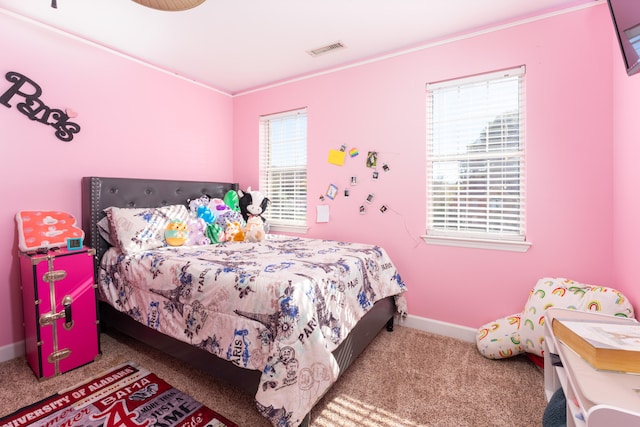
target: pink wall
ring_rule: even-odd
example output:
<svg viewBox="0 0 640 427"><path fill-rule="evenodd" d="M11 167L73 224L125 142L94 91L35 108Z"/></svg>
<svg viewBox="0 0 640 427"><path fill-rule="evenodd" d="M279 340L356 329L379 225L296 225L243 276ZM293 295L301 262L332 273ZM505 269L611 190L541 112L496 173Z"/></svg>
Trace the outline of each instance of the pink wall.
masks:
<svg viewBox="0 0 640 427"><path fill-rule="evenodd" d="M15 108L16 98L10 109L0 104L0 128L3 152L0 172L2 204L0 208L0 226L5 232L0 242L0 333L0 347L23 340L21 298L18 266L15 215L18 210L43 209L58 209L71 212L80 220L80 177L89 175L205 180L232 180L232 98L38 27L0 13L0 95L12 85L4 77L8 71L17 71L35 81L44 90L41 99L51 108L71 108L79 113L75 121L83 127L71 142L63 142L55 137L53 128L30 120Z"/></svg>
<svg viewBox="0 0 640 427"><path fill-rule="evenodd" d="M640 297L636 282L640 269L635 265L633 244L639 236L636 168L632 107L637 106L637 82L624 76L605 3L578 11L273 88L231 98L89 46L0 14L0 53L5 69L0 71L0 94L7 85L4 73L17 70L36 81L43 88L43 100L51 107L75 109L82 129L70 144L54 138L52 128L28 120L14 108L0 107L0 127L5 150L0 221L5 230L15 230L14 214L20 209L62 209L80 215L80 176L95 175L238 181L242 187L257 186L258 115L307 106L309 113L310 236L378 243L389 251L409 287L409 310L412 315L473 327L520 310L537 278L544 276L567 277L590 283L615 286L637 301ZM425 82L526 64L526 105L528 238L534 245L525 253L428 246L420 239L425 227ZM15 231L0 243L0 284L0 347L23 339ZM331 200L331 223L314 224L315 204L330 182L345 187L353 174L361 180L349 199ZM374 182L363 162L367 150L375 150L392 169ZM340 167L326 163L329 148L358 147L361 154ZM358 215L357 208L370 191L376 198L367 215ZM376 210L383 202L390 208L384 215ZM184 162L176 161L177 153L184 155Z"/></svg>
<svg viewBox="0 0 640 427"><path fill-rule="evenodd" d="M234 141L239 154L234 160L236 176L242 187L258 185L257 166L258 116L308 106L310 236L377 243L387 249L408 284L409 314L475 328L484 323L521 310L538 277L557 276L607 286L612 286L612 243L613 217L611 127L612 32L606 3L594 7L332 73L236 97L234 103ZM526 64L527 236L534 246L526 253L519 253L425 245L420 238L425 228L425 83ZM344 188L352 174L362 180L348 200L340 196L330 202L331 223L314 224L315 207L330 182ZM369 149L380 153L380 161L388 163L392 171L373 182L364 166L364 156ZM327 163L328 151L343 145L360 148L360 156L341 167ZM370 191L377 197L367 216L358 215L358 206ZM383 202L391 209L383 215L376 210Z"/></svg>
<svg viewBox="0 0 640 427"><path fill-rule="evenodd" d="M640 200L638 188L640 181L640 169L638 165L640 154L638 115L640 108L640 75L627 76L621 59L617 41L614 41L613 76L613 92L615 101L613 109L613 144L614 224L614 238L613 245L615 281L617 287L625 290L627 297L634 301L640 301L640 268L638 243L640 239ZM640 309L637 305L636 310Z"/></svg>

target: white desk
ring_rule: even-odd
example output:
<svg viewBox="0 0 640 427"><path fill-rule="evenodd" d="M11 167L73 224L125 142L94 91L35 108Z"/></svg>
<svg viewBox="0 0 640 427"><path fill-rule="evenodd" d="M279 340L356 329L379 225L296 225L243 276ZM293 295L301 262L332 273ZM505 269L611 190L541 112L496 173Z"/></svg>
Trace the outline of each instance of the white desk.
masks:
<svg viewBox="0 0 640 427"><path fill-rule="evenodd" d="M554 338L551 326L554 318L597 319L606 318L615 323L636 322L636 320L588 312L557 308L551 308L546 311L545 317L544 370L546 396L548 401L558 388L562 387L567 401L567 427L615 427L627 427L640 426L640 392L633 389L640 389L640 375L596 370L568 347ZM564 367L552 366L551 353L558 354Z"/></svg>

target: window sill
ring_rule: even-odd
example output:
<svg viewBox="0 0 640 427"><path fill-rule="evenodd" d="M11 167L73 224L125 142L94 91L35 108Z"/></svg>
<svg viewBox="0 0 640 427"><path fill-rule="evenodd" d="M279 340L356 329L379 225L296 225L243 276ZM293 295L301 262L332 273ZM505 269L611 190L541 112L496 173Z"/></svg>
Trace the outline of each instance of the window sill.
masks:
<svg viewBox="0 0 640 427"><path fill-rule="evenodd" d="M495 250L518 252L526 252L532 244L531 242L521 241L485 240L481 239L435 236L428 236L426 235L422 237L425 243L433 245L462 247Z"/></svg>
<svg viewBox="0 0 640 427"><path fill-rule="evenodd" d="M281 225L269 224L269 228L268 233L275 233L279 232L290 233L306 234L309 228L308 226L286 225Z"/></svg>

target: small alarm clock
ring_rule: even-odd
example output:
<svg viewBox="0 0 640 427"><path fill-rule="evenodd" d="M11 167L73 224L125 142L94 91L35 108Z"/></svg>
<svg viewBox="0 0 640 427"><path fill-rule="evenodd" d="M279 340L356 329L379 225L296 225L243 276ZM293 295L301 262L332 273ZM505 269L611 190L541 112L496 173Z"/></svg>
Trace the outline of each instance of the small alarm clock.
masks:
<svg viewBox="0 0 640 427"><path fill-rule="evenodd" d="M70 250L79 250L83 248L83 238L81 237L77 237L75 238L68 238L67 241L67 249Z"/></svg>

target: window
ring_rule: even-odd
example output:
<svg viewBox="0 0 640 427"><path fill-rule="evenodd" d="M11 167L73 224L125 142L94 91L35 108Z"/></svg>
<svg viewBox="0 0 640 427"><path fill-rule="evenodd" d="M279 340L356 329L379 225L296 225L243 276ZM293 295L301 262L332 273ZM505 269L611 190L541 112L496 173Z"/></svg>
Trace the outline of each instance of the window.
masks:
<svg viewBox="0 0 640 427"><path fill-rule="evenodd" d="M427 84L428 135L427 140L427 234L425 238L426 243L522 251L527 250L530 244L525 241L524 182L525 160L524 139L523 82L525 66L519 68L442 82Z"/></svg>
<svg viewBox="0 0 640 427"><path fill-rule="evenodd" d="M307 115L306 108L260 117L260 189L272 202L265 215L269 221L270 231L307 232Z"/></svg>

